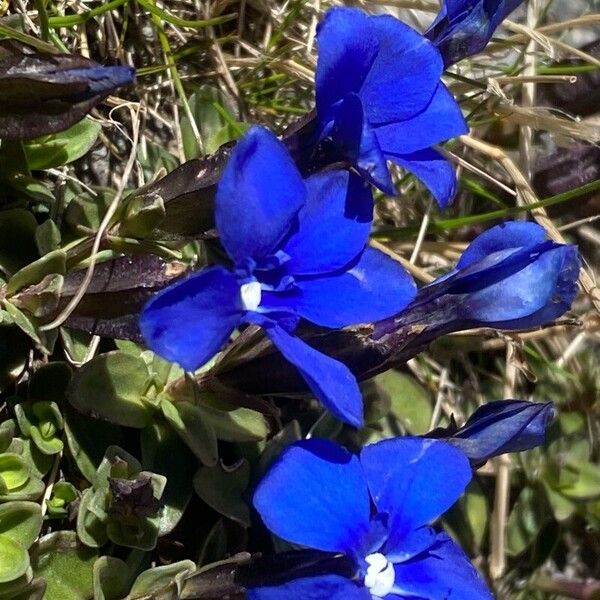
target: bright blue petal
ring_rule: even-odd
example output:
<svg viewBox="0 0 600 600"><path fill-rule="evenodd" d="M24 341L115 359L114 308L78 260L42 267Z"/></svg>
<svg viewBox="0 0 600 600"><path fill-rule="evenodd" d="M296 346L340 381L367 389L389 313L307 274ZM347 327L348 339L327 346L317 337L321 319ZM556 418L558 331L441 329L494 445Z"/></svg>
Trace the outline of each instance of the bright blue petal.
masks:
<svg viewBox="0 0 600 600"><path fill-rule="evenodd" d="M253 126L236 145L225 168L217 189L215 212L216 223L222 242L231 258L238 264L244 264L248 258L259 259L275 252L279 244L295 223L296 214L306 200L306 188L298 170L288 152L274 134L265 128Z"/></svg>
<svg viewBox="0 0 600 600"><path fill-rule="evenodd" d="M456 176L454 168L450 162L434 149L426 149L411 154L401 155L390 153L386 154L387 158L411 172L428 188L441 208L446 208L452 200L456 192Z"/></svg>
<svg viewBox="0 0 600 600"><path fill-rule="evenodd" d="M552 402L541 403L515 400L502 400L488 403L478 408L462 427L453 432L433 432L435 438L443 438L463 451L468 458L475 463L480 463L500 454L523 451L540 445L544 442L546 429L554 416L554 410Z"/></svg>
<svg viewBox="0 0 600 600"><path fill-rule="evenodd" d="M253 500L254 505L268 528L283 539L315 549L350 554L360 549L369 529L370 505L368 489L360 463L357 457L330 440L309 439L292 445L286 449L257 487Z"/></svg>
<svg viewBox="0 0 600 600"><path fill-rule="evenodd" d="M164 358L179 363L186 371L194 371L214 356L220 349L240 322L243 312L241 305L239 284L234 276L222 267L214 267L199 272L166 288L154 296L144 307L141 313L139 323L142 334L149 348Z"/></svg>
<svg viewBox="0 0 600 600"><path fill-rule="evenodd" d="M382 124L410 117L422 111L431 101L443 71L443 63L440 53L430 41L404 23L390 15L371 16L371 22L379 42L379 50L359 94L371 125Z"/></svg>
<svg viewBox="0 0 600 600"><path fill-rule="evenodd" d="M335 575L325 575L314 577L298 579L272 587L249 588L246 595L248 600L371 600L371 596L365 587L360 587L348 579Z"/></svg>
<svg viewBox="0 0 600 600"><path fill-rule="evenodd" d="M396 577L393 593L390 598L416 598L425 600L493 600L493 596L463 551L444 534L438 534L438 543L426 553L406 562L394 564Z"/></svg>
<svg viewBox="0 0 600 600"><path fill-rule="evenodd" d="M344 364L313 349L299 338L289 334L282 328L278 326L271 326L266 328L267 333L284 357L297 368L318 400L333 414L343 421L357 427L363 427L363 403L361 394L354 376Z"/></svg>
<svg viewBox="0 0 600 600"><path fill-rule="evenodd" d="M569 245L559 245L549 241L544 241L531 247L498 250L488 255L473 253L466 267L461 270L455 270L420 290L415 301L401 316L411 322L415 321L425 326L431 336L471 327L485 326L510 330L526 329L539 326L552 321L566 312L570 307L577 293L577 284L579 272L579 260L576 247ZM509 244L516 243L507 236Z"/></svg>
<svg viewBox="0 0 600 600"><path fill-rule="evenodd" d="M365 446L361 453L361 461L373 499L378 511L388 513L389 517L388 527L390 531L390 547L397 548L400 541L412 531L432 521L453 505L462 493L472 476L471 467L464 453L445 442L406 437L387 440Z"/></svg>
<svg viewBox="0 0 600 600"><path fill-rule="evenodd" d="M481 260L492 253L513 248L528 248L543 242L546 238L545 229L536 223L524 221L509 221L490 228L482 233L473 240L461 256L456 266L456 270L464 269Z"/></svg>
<svg viewBox="0 0 600 600"><path fill-rule="evenodd" d="M339 328L354 324L373 322L389 317L399 312L412 301L416 293L416 287L412 278L400 264L382 252L368 247L361 256L358 262L349 270L340 274L311 278L297 278L298 294L294 297L293 305L298 314L308 320L325 327Z"/></svg>
<svg viewBox="0 0 600 600"><path fill-rule="evenodd" d="M374 185L389 195L395 195L396 191L393 185L386 158L381 149L375 132L368 122L364 113L364 105L358 96L350 93L337 108L335 119L331 133L332 143L336 160L345 160L351 163L359 173Z"/></svg>
<svg viewBox="0 0 600 600"><path fill-rule="evenodd" d="M329 121L331 107L350 93L356 93L361 89L379 49L379 44L373 28L372 21L367 14L360 10L351 8L336 7L327 11L318 28L317 34L318 46L318 58L316 74L316 105L321 121Z"/></svg>
<svg viewBox="0 0 600 600"><path fill-rule="evenodd" d="M400 562L404 562L424 552L436 543L437 534L434 528L427 526L423 526L404 535L400 538L396 537L391 540L396 545L392 546L389 542L384 549L385 555L389 561L395 563Z"/></svg>
<svg viewBox="0 0 600 600"><path fill-rule="evenodd" d="M555 270L548 275L554 279L554 285L552 295L545 298L545 302L537 311L520 318L492 324L492 327L498 326L500 328L516 330L534 328L551 322L558 318L571 308L573 302L578 292L578 278L580 270L579 254L575 246L570 245L559 247L556 252L561 256L555 263Z"/></svg>
<svg viewBox="0 0 600 600"><path fill-rule="evenodd" d="M410 118L375 128L375 132L380 146L384 154L404 155L428 148L433 145L468 132L468 128L459 105L443 83L439 84L431 101L424 110Z"/></svg>
<svg viewBox="0 0 600 600"><path fill-rule="evenodd" d="M563 287L565 257L568 259L574 252L573 247L553 245L545 251L535 252L532 249L531 254L535 259L527 265L496 283L491 284L475 293L467 294L457 308L457 317L493 324L526 318L543 309L547 309L547 314L562 314L570 306L575 294L575 287L568 276ZM472 275L473 283L478 283ZM460 280L461 287L466 282ZM498 274L502 273L502 269L498 269ZM505 262L510 262L511 256ZM579 269L573 269L577 274ZM562 293L557 293L560 288Z"/></svg>
<svg viewBox="0 0 600 600"><path fill-rule="evenodd" d="M346 171L328 171L312 176L306 180L308 194L306 203L298 214L299 224L297 232L288 240L283 250L291 258L286 265L287 270L296 275L307 275L328 273L342 268L359 256L368 241L373 215L373 200L370 188L362 179Z"/></svg>

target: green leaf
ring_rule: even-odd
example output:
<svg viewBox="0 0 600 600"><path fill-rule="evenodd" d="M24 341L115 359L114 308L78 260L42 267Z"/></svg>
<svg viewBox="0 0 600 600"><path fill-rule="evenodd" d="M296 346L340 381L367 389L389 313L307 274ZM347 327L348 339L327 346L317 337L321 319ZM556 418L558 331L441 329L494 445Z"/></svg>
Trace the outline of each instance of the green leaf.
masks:
<svg viewBox="0 0 600 600"><path fill-rule="evenodd" d="M544 525L549 521L549 515L544 498L539 495L538 491L530 487L524 487L515 503L509 516L507 527L507 553L512 556L517 556L526 550L537 538Z"/></svg>
<svg viewBox="0 0 600 600"><path fill-rule="evenodd" d="M414 435L424 434L429 430L433 409L429 393L413 378L403 373L394 370L390 370L374 378L376 385L389 396L390 404L390 414L396 418L408 432Z"/></svg>
<svg viewBox="0 0 600 600"><path fill-rule="evenodd" d="M30 547L38 537L41 530L43 519L41 508L39 504L33 502L21 501L15 501L0 505L0 535L10 539L18 543L26 549Z"/></svg>
<svg viewBox="0 0 600 600"><path fill-rule="evenodd" d="M15 273L9 280L7 286L7 295L11 296L21 289L35 284L39 284L47 275L58 274L64 275L66 271L66 253L61 249L50 252L41 258L25 266Z"/></svg>
<svg viewBox="0 0 600 600"><path fill-rule="evenodd" d="M210 406L202 405L198 407L203 416L203 420L211 426L215 433L218 439L230 442L245 442L258 441L266 438L269 433L269 428L265 417L260 413L244 407L232 407L226 410L219 410Z"/></svg>
<svg viewBox="0 0 600 600"><path fill-rule="evenodd" d="M489 516L488 502L485 494L478 481L474 479L469 484L464 494L460 499L444 516L446 526L457 540L461 546L471 554L477 554L481 548L487 531Z"/></svg>
<svg viewBox="0 0 600 600"><path fill-rule="evenodd" d="M566 521L572 517L578 507L573 500L568 499L559 492L555 490L545 481L543 481L544 487L545 488L548 502L552 510L554 517L559 523Z"/></svg>
<svg viewBox="0 0 600 600"><path fill-rule="evenodd" d="M180 586L180 582L184 576L192 572L195 568L195 564L189 560L185 560L171 564L149 569L138 576L133 585L127 598L127 600L146 597L162 592L171 587L175 588L178 593Z"/></svg>
<svg viewBox="0 0 600 600"><path fill-rule="evenodd" d="M32 477L39 478L44 477L50 470L54 461L53 457L40 452L35 445L30 439L15 438L9 449L11 451L15 451L23 457L31 467L31 473ZM15 447L18 442L19 447L18 452Z"/></svg>
<svg viewBox="0 0 600 600"><path fill-rule="evenodd" d="M14 580L25 574L30 564L29 555L25 547L13 539L4 535L0 535L0 583L6 583Z"/></svg>
<svg viewBox="0 0 600 600"><path fill-rule="evenodd" d="M577 475L572 483L562 486L559 491L563 495L572 500L587 501L600 499L600 467L589 462L577 462L568 459L562 467L561 476L563 471Z"/></svg>
<svg viewBox="0 0 600 600"><path fill-rule="evenodd" d="M60 230L54 221L49 218L37 227L35 234L35 241L40 255L43 256L51 252L59 249L61 241L61 235Z"/></svg>
<svg viewBox="0 0 600 600"><path fill-rule="evenodd" d="M114 196L114 192L109 189L95 189L93 193L79 189L73 190L73 197L70 201L64 214L64 222L68 225L80 235L97 230Z"/></svg>
<svg viewBox="0 0 600 600"><path fill-rule="evenodd" d="M93 565L97 557L97 552L78 543L76 534L72 531L60 531L43 537L33 549L31 555L32 568L36 576L45 578L47 586L44 600L89 600L93 595Z"/></svg>
<svg viewBox="0 0 600 600"><path fill-rule="evenodd" d="M7 301L3 302L4 307L11 317L15 325L16 325L27 335L38 344L43 346L45 341L40 334L37 323L34 321L33 317L28 316L13 304Z"/></svg>
<svg viewBox="0 0 600 600"><path fill-rule="evenodd" d="M126 237L134 237L143 238L149 236L154 229L160 224L165 217L166 213L164 203L161 197L155 194L137 194L132 196L128 200L125 209L125 214L120 218L119 235Z"/></svg>
<svg viewBox="0 0 600 600"><path fill-rule="evenodd" d="M160 500L163 506L159 523L159 535L164 536L171 532L178 524L192 495L192 479L197 467L197 460L183 441L173 429L165 423L154 423L142 431L141 440L143 464L144 468L155 473L163 475L167 478L166 486ZM177 456L177 460L172 459Z"/></svg>
<svg viewBox="0 0 600 600"><path fill-rule="evenodd" d="M14 419L9 419L0 423L0 453L7 451L15 435L16 425Z"/></svg>
<svg viewBox="0 0 600 600"><path fill-rule="evenodd" d="M76 500L79 496L77 490L73 484L67 481L58 481L52 489L52 494L47 502L48 514L53 517L62 518L68 515L68 511L67 510L70 504Z"/></svg>
<svg viewBox="0 0 600 600"><path fill-rule="evenodd" d="M98 548L104 545L108 540L105 522L90 510L90 505L94 499L94 491L91 487L83 491L78 511L76 527L78 539L86 546L92 548Z"/></svg>
<svg viewBox="0 0 600 600"><path fill-rule="evenodd" d="M205 420L205 416L200 408L184 401L175 403L165 399L159 404L166 419L199 460L206 465L215 465L218 459L217 441L214 430Z"/></svg>
<svg viewBox="0 0 600 600"><path fill-rule="evenodd" d="M20 487L26 484L30 476L31 468L21 455L10 453L0 454L0 475L6 486L9 491Z"/></svg>
<svg viewBox="0 0 600 600"><path fill-rule="evenodd" d="M201 549L198 561L199 566L206 565L221 560L227 556L228 544L227 531L224 524L224 520L220 518L211 529L205 539Z"/></svg>
<svg viewBox="0 0 600 600"><path fill-rule="evenodd" d="M76 371L67 389L67 398L76 409L85 414L124 426L142 428L149 424L152 418L153 411L149 403L143 399L149 382L149 374L145 362L141 359L120 351L112 351L98 356L85 364Z"/></svg>
<svg viewBox="0 0 600 600"><path fill-rule="evenodd" d="M225 467L222 462L214 467L202 467L196 474L194 478L194 488L197 494L212 508L221 514L239 523L245 527L250 527L250 513L247 503L241 498L248 486L250 477L250 467L247 460L243 459L231 467Z"/></svg>
<svg viewBox="0 0 600 600"><path fill-rule="evenodd" d="M204 146L204 154L212 154L222 145L241 136L248 126L237 121L233 115L236 111L232 103L228 102L218 88L207 85L200 85L189 97L189 106ZM201 153L191 124L186 113L181 119L181 129L185 155L188 160L198 157Z"/></svg>
<svg viewBox="0 0 600 600"><path fill-rule="evenodd" d="M96 472L103 459L107 446L121 446L124 442L124 433L121 428L106 422L84 416L71 409L66 409L65 414L65 429L68 447L71 455L82 474L90 483L94 480Z"/></svg>
<svg viewBox="0 0 600 600"><path fill-rule="evenodd" d="M107 556L102 556L95 561L93 568L93 578L94 600L118 600L127 595L129 576L129 569L128 564L118 558Z"/></svg>
<svg viewBox="0 0 600 600"><path fill-rule="evenodd" d="M30 566L24 575L8 583L0 583L0 597L3 600L43 600L46 589L46 582L42 579L33 579L33 572Z"/></svg>
<svg viewBox="0 0 600 600"><path fill-rule="evenodd" d="M67 129L54 134L46 135L24 143L24 148L30 170L43 170L58 167L69 163L85 155L95 143L101 130L101 124L89 118L86 118Z"/></svg>

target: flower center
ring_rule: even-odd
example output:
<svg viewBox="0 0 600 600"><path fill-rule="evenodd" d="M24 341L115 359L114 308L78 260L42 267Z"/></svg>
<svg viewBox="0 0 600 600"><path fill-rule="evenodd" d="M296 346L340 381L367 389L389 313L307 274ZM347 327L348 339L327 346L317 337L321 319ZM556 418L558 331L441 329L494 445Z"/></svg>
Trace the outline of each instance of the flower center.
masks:
<svg viewBox="0 0 600 600"><path fill-rule="evenodd" d="M391 592L395 581L395 574L393 566L382 553L374 553L366 556L365 561L369 564L364 581L365 585L373 595L382 598Z"/></svg>
<svg viewBox="0 0 600 600"><path fill-rule="evenodd" d="M242 304L245 310L252 311L256 311L260 304L261 300L261 284L257 281L251 281L240 286L240 292Z"/></svg>

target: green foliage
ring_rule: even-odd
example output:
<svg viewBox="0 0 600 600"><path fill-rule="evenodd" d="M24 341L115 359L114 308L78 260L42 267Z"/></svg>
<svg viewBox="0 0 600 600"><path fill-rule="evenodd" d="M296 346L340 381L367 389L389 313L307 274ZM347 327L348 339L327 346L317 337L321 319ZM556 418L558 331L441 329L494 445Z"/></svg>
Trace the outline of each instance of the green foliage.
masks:
<svg viewBox="0 0 600 600"><path fill-rule="evenodd" d="M92 147L95 143L101 130L101 124L89 118L85 118L64 131L40 137L25 143L24 149L28 165L30 170L40 170L54 168L70 163L84 156Z"/></svg>
<svg viewBox="0 0 600 600"><path fill-rule="evenodd" d="M166 485L166 477L142 470L141 464L125 451L112 445L107 451L94 477L92 486L83 492L77 518L77 532L80 540L87 546L94 548L102 547L108 540L118 545L145 550L152 550L156 545L159 529L161 505L160 500Z"/></svg>

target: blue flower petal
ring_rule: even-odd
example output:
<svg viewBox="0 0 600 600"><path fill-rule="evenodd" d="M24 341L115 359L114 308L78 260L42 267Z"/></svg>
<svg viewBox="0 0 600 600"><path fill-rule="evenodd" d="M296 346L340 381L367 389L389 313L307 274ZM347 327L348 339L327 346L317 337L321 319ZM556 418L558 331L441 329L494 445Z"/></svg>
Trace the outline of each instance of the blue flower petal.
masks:
<svg viewBox="0 0 600 600"><path fill-rule="evenodd" d="M428 188L441 208L446 208L455 196L456 190L456 175L452 164L437 151L431 148L405 155L386 153L387 158L411 172Z"/></svg>
<svg viewBox="0 0 600 600"><path fill-rule="evenodd" d="M316 74L316 105L321 121L325 122L331 120L330 109L349 93L356 93L360 91L378 52L379 46L371 18L361 10L350 8L336 7L327 11L319 25L317 33L318 49L318 58Z"/></svg>
<svg viewBox="0 0 600 600"><path fill-rule="evenodd" d="M473 240L462 254L456 266L456 270L464 269L485 258L492 253L513 248L529 248L546 241L546 234L544 228L534 222L520 221L509 221L490 228L482 233Z"/></svg>
<svg viewBox="0 0 600 600"><path fill-rule="evenodd" d="M259 259L275 252L278 245L294 225L297 213L306 200L306 188L297 168L283 144L266 128L253 126L236 145L225 168L217 189L215 212L216 223L222 242L231 258L238 264L244 264L248 258Z"/></svg>
<svg viewBox="0 0 600 600"><path fill-rule="evenodd" d="M389 317L399 312L411 302L416 294L416 286L411 276L399 263L380 251L367 247L357 263L348 271L335 275L310 278L298 278L296 282L299 293L293 298L293 306L299 315L312 322L325 327L339 328L354 324L373 322Z"/></svg>
<svg viewBox="0 0 600 600"><path fill-rule="evenodd" d="M405 119L422 111L431 101L443 71L443 61L437 48L421 34L391 15L371 16L371 21L379 43L379 50L359 94L363 102L368 119L371 125L383 124Z"/></svg>
<svg viewBox="0 0 600 600"><path fill-rule="evenodd" d="M371 494L378 511L388 513L389 517L388 527L390 531L389 544L391 548L397 548L403 537L436 518L453 505L462 493L472 477L471 467L464 453L447 443L434 440L406 437L386 440L366 446L361 453L361 460Z"/></svg>
<svg viewBox="0 0 600 600"><path fill-rule="evenodd" d="M315 577L303 578L284 583L278 586L251 588L247 590L246 596L248 600L371 600L371 595L365 587L361 587L346 578L335 575L325 575Z"/></svg>
<svg viewBox="0 0 600 600"><path fill-rule="evenodd" d="M576 250L571 246L552 245L548 250L533 254L535 260L507 277L478 291L467 295L457 308L458 318L468 319L493 324L530 318L542 311L538 316L551 320L564 313L570 306L577 291L573 276L579 272Z"/></svg>
<svg viewBox="0 0 600 600"><path fill-rule="evenodd" d="M362 179L346 171L330 171L311 176L306 181L308 192L307 201L298 214L299 224L298 229L286 243L283 250L291 258L286 264L287 270L296 275L307 275L327 273L341 269L354 260L363 250L368 240L373 214L373 200L370 188Z"/></svg>
<svg viewBox="0 0 600 600"><path fill-rule="evenodd" d="M277 325L271 325L265 324L266 332L285 358L297 368L318 400L333 414L343 421L357 427L363 427L363 403L361 394L354 376L344 364L313 349L299 338L289 334L282 328Z"/></svg>
<svg viewBox="0 0 600 600"><path fill-rule="evenodd" d="M395 546L387 543L384 550L386 556L389 561L395 563L400 562L404 562L422 553L435 544L437 536L435 529L428 526L424 526L410 532L400 538L393 539Z"/></svg>
<svg viewBox="0 0 600 600"><path fill-rule="evenodd" d="M475 240L460 263L463 268L454 270L420 290L415 300L397 319L420 323L426 327L430 339L449 332L471 327L485 326L509 330L526 329L539 326L556 319L569 309L576 295L580 264L576 247L547 241L538 242L542 237L540 230L523 223L520 227L507 227L505 244L499 234L503 229L497 229L492 236L484 236L484 241ZM515 248L514 244L526 244Z"/></svg>
<svg viewBox="0 0 600 600"><path fill-rule="evenodd" d="M393 185L386 158L381 149L375 132L367 120L362 102L356 94L349 94L338 107L331 134L332 142L338 160L345 160L351 163L359 173L374 185L389 195L395 195L396 191Z"/></svg>
<svg viewBox="0 0 600 600"><path fill-rule="evenodd" d="M239 284L234 276L223 267L214 267L199 272L166 288L154 296L144 307L141 313L139 323L142 334L149 348L164 358L179 363L186 371L194 371L214 356L220 349L240 322L243 312L241 304Z"/></svg>
<svg viewBox="0 0 600 600"><path fill-rule="evenodd" d="M405 598L473 600L493 600L493 596L463 551L446 534L438 534L438 541L428 552L403 563L395 564L395 583L393 593L388 596L386 600L393 598Z"/></svg>
<svg viewBox="0 0 600 600"><path fill-rule="evenodd" d="M257 487L253 500L254 505L268 528L274 533L285 540L320 550L346 553L351 555L360 548L369 531L370 504L369 493L360 462L357 457L329 440L311 439L296 443L286 449Z"/></svg>
<svg viewBox="0 0 600 600"><path fill-rule="evenodd" d="M431 101L424 110L409 118L378 127L375 130L379 144L384 154L404 155L413 153L454 137L467 133L469 129L465 121L459 106L454 98L443 83L439 84Z"/></svg>
<svg viewBox="0 0 600 600"><path fill-rule="evenodd" d="M541 403L515 400L503 400L488 403L478 408L462 427L453 432L444 433L444 431L432 432L436 438L443 438L453 445L461 449L469 459L475 463L481 463L492 457L509 452L520 452L540 445L544 442L546 430L554 415L554 410L552 402ZM428 433L425 437L431 437Z"/></svg>

